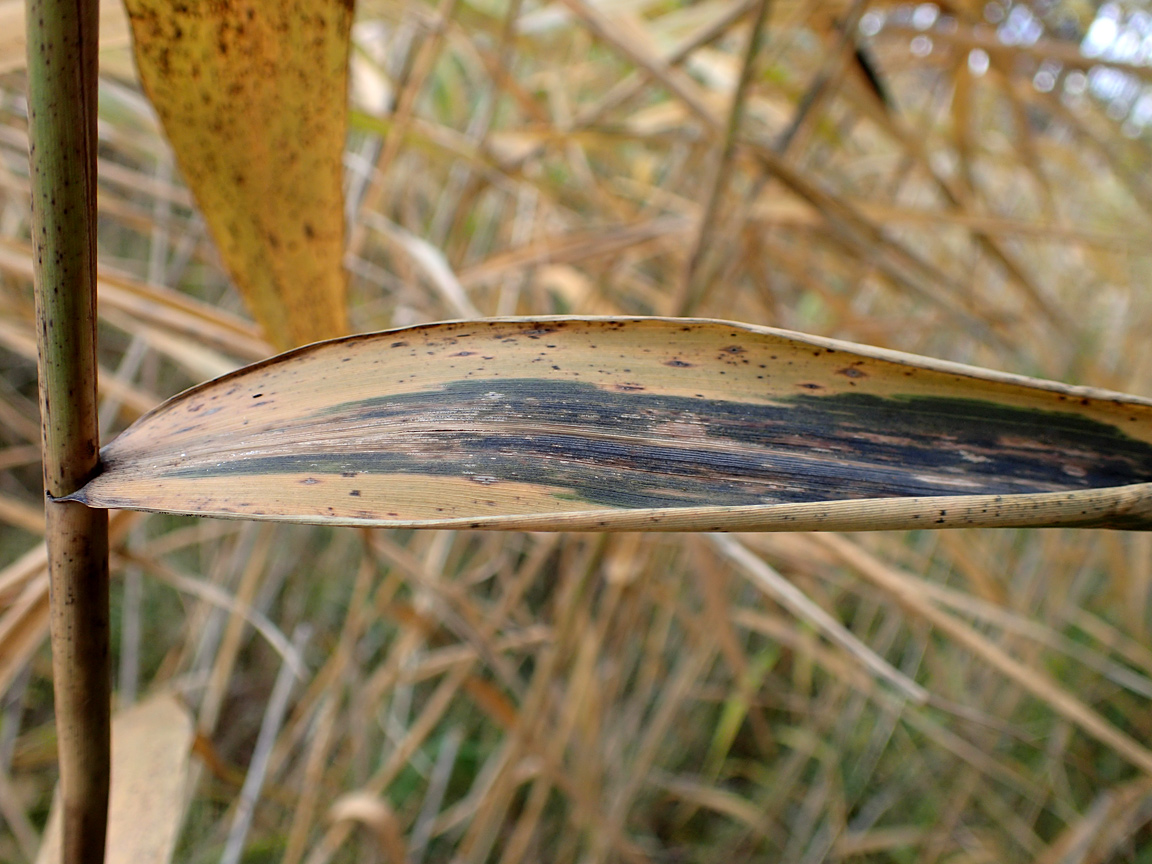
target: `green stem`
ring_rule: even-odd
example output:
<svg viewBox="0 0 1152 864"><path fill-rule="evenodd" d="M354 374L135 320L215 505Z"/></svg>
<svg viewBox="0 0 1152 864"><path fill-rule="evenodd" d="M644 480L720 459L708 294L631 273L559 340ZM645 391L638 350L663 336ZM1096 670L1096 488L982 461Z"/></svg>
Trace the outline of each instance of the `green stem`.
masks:
<svg viewBox="0 0 1152 864"><path fill-rule="evenodd" d="M84 506L52 500L75 491L96 472L98 456L95 311L95 241L98 0L28 0L27 22L32 198L40 372L40 395L51 597L51 629L63 823L63 863L103 862L106 838L110 745L110 702L107 517Z"/></svg>

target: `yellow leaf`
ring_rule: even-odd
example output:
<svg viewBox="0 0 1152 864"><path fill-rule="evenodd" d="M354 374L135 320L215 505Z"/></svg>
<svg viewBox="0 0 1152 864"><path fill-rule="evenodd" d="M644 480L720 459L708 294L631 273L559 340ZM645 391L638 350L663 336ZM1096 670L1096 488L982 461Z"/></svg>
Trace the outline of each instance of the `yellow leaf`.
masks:
<svg viewBox="0 0 1152 864"><path fill-rule="evenodd" d="M282 349L346 333L346 275L342 268L344 233L342 186L348 56L352 0L297 0L282 2L193 0L178 4L153 0L127 0L140 78L162 121L182 171L200 207L228 269L269 340Z"/></svg>
<svg viewBox="0 0 1152 864"><path fill-rule="evenodd" d="M844 530L985 525L1063 525L1152 526L1152 400L1046 382L767 328L689 319L524 318L445 323L343 339L299 349L189 390L147 415L102 450L103 472L72 498L94 506L331 524L560 530Z"/></svg>

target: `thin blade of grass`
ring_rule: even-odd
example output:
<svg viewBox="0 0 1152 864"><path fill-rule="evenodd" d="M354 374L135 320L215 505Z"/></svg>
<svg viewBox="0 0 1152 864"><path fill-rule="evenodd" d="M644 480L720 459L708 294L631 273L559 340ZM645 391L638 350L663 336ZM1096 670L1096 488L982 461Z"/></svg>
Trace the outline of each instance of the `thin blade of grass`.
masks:
<svg viewBox="0 0 1152 864"><path fill-rule="evenodd" d="M874 557L850 540L827 533L815 539L863 577L890 594L904 607L943 632L1001 673L1085 732L1113 749L1134 765L1152 774L1152 752L1041 671L1017 660L973 628L934 605L922 596L914 579Z"/></svg>

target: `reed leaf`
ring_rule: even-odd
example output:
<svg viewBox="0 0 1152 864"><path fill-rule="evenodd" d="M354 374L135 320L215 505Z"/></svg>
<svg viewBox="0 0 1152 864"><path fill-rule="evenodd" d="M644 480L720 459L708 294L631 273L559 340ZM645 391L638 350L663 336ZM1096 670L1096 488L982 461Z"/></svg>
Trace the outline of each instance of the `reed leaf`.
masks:
<svg viewBox="0 0 1152 864"><path fill-rule="evenodd" d="M341 266L345 234L342 188L348 56L353 4L344 0L301 0L289 3L169 3L152 0L126 0L140 81L163 123L178 162L231 275L268 339L282 349L346 333L346 276Z"/></svg>
<svg viewBox="0 0 1152 864"><path fill-rule="evenodd" d="M708 320L639 318L519 318L443 323L335 340L298 349L186 391L145 416L102 451L103 472L72 498L93 506L323 524L552 530L850 530L922 527L1079 525L1124 528L1152 528L1152 400L1016 376L784 331Z"/></svg>

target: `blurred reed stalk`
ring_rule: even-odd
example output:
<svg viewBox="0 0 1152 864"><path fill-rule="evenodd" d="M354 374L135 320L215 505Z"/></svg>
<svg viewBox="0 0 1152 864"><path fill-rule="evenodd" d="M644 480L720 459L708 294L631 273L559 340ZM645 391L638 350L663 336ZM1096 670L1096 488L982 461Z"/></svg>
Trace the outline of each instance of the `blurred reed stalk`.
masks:
<svg viewBox="0 0 1152 864"><path fill-rule="evenodd" d="M30 149L39 365L39 384L51 601L51 635L63 829L63 863L103 862L106 838L110 748L108 545L107 513L51 500L76 490L96 472L98 457L95 312L96 154L98 3L94 0L29 0L27 13Z"/></svg>

